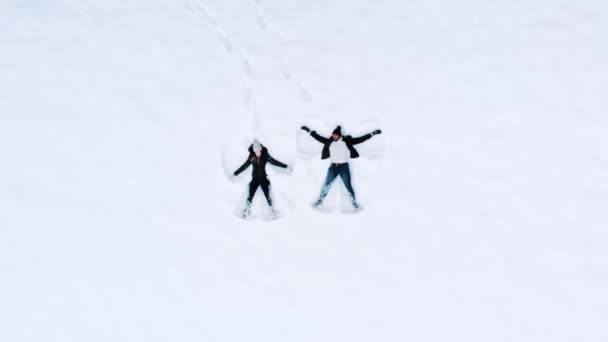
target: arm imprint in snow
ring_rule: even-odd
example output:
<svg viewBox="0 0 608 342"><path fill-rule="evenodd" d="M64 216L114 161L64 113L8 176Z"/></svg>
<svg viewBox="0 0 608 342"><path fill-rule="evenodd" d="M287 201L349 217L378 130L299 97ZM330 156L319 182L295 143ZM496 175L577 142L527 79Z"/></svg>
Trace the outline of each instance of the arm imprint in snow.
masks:
<svg viewBox="0 0 608 342"><path fill-rule="evenodd" d="M245 163L234 172L234 175L237 176L248 168L252 163L252 159L250 156Z"/></svg>

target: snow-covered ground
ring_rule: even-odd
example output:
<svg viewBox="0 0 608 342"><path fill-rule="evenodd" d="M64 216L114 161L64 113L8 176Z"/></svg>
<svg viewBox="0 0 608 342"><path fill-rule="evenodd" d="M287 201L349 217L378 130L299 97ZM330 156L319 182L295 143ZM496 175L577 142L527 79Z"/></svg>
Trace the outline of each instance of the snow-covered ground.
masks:
<svg viewBox="0 0 608 342"><path fill-rule="evenodd" d="M608 3L598 0L426 1L356 0L294 1L276 0L2 0L0 8L0 341L125 341L327 341L608 342L608 74ZM328 163L320 160L320 145L298 129L304 123L327 135L337 123L353 135L381 127L385 132L359 148L364 157L352 162L354 178L365 211L356 215L318 213L310 207L321 186ZM296 167L292 175L271 171L273 191L283 219L245 221L233 216L247 186L248 171L233 184L226 175L246 158L246 148L254 136L270 147L272 155ZM345 200L337 182L328 202L337 210ZM263 212L263 201L257 201L254 209Z"/></svg>

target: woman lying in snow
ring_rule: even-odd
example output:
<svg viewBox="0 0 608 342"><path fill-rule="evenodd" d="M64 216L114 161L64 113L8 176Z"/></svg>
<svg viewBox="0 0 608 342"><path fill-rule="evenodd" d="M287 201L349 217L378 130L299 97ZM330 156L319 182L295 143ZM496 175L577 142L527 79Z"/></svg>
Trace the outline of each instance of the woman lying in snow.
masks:
<svg viewBox="0 0 608 342"><path fill-rule="evenodd" d="M251 207L252 201L259 187L261 187L271 211L272 216L276 217L276 212L273 206L272 199L270 195L270 185L271 185L266 172L266 165L268 163L281 168L287 169L290 174L292 172L292 168L272 158L269 154L267 148L262 145L257 141L255 141L249 148L249 156L245 163L234 172L235 177L244 171L250 166L253 166L252 171L252 179L249 185L249 192L245 208L242 213L243 218L249 216L251 212Z"/></svg>

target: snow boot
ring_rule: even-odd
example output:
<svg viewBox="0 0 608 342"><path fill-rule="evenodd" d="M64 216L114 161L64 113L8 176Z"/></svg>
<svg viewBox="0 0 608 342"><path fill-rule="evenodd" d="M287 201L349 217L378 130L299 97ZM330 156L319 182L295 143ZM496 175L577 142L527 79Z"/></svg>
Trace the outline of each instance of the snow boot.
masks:
<svg viewBox="0 0 608 342"><path fill-rule="evenodd" d="M356 199L354 196L351 195L349 196L352 204L352 206L355 211L359 211L361 208Z"/></svg>
<svg viewBox="0 0 608 342"><path fill-rule="evenodd" d="M274 207L271 206L269 207L270 211L270 218L273 219L273 220L278 218L278 214L274 208Z"/></svg>
<svg viewBox="0 0 608 342"><path fill-rule="evenodd" d="M249 217L251 213L251 203L249 200L246 205L241 214L242 217L245 218Z"/></svg>

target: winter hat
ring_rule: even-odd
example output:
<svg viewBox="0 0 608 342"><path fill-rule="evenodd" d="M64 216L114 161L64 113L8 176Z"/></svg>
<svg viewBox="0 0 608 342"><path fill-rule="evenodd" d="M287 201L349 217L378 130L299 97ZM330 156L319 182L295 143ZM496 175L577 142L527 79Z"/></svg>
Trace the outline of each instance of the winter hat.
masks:
<svg viewBox="0 0 608 342"><path fill-rule="evenodd" d="M333 131L332 136L333 134L337 134L341 136L342 136L342 130L341 126L337 126L335 130Z"/></svg>
<svg viewBox="0 0 608 342"><path fill-rule="evenodd" d="M255 142L254 140L253 147L253 151L256 152L261 152L262 150L262 145L256 140Z"/></svg>

